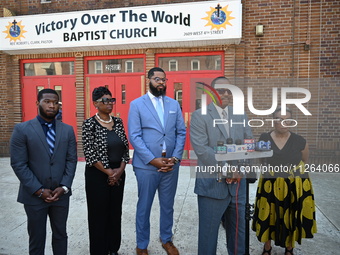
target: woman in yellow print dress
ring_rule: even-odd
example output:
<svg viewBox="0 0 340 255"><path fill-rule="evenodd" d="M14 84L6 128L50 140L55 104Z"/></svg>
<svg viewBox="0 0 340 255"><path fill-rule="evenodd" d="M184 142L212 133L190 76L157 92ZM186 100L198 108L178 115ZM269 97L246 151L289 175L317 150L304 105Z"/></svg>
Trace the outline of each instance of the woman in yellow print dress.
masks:
<svg viewBox="0 0 340 255"><path fill-rule="evenodd" d="M273 114L274 120L274 130L268 133L264 133L260 136L260 140L265 141L270 141L273 152L273 156L267 159L268 164L267 169L271 168L278 171L269 171L262 174L259 180L258 185L255 204L255 210L252 228L256 233L257 238L260 242L264 242L263 255L270 255L272 250L271 243L272 239L277 246L285 247L285 255L293 255L293 249L295 246L295 242L301 243L302 238L312 238L314 234L317 230L315 216L315 209L313 188L308 173L304 173L304 166L308 159L308 145L305 139L301 136L291 132L287 126L294 124L292 121L292 111L287 108L285 116L281 114L281 110L279 107Z"/></svg>

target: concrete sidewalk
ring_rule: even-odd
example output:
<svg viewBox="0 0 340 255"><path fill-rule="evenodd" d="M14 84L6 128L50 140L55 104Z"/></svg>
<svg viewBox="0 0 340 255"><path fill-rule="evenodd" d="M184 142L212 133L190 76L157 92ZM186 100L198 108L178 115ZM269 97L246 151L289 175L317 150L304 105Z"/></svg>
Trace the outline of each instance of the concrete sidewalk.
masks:
<svg viewBox="0 0 340 255"><path fill-rule="evenodd" d="M340 173L334 174L319 174L313 173L311 176L314 187L317 210L317 216L318 232L313 239L304 239L301 246L297 246L293 254L340 254L340 194ZM15 255L28 254L28 237L26 227L26 216L22 204L16 203L19 182L9 164L9 158L0 158L0 188L1 192L0 199L0 255ZM197 255L197 236L198 228L197 199L193 191L194 187L194 179L190 178L190 168L186 166L180 168L179 184L175 201L174 228L174 243L182 255ZM88 244L87 215L84 184L84 162L78 162L77 172L73 185L73 195L71 199L70 212L68 220L69 250L69 255L89 255ZM126 169L127 174L123 207L122 230L122 243L119 255L135 255L135 212L137 199L136 180L130 164ZM159 255L166 254L158 241L159 221L159 213L158 198L155 197L151 218L151 241L148 248L150 255ZM250 254L261 254L263 245L256 240L255 233L250 231ZM218 254L227 254L225 236L221 226L218 244ZM50 228L48 225L48 234L46 246L46 255L52 254L50 242L51 238ZM253 202L257 184L250 184L250 197ZM284 254L284 249L279 247L273 247L272 254Z"/></svg>

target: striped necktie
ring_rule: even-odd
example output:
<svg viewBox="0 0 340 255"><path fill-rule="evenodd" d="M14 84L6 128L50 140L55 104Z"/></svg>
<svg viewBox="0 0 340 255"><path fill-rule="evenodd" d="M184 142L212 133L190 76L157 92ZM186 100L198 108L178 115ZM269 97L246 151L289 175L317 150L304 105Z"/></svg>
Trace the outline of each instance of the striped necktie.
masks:
<svg viewBox="0 0 340 255"><path fill-rule="evenodd" d="M52 127L52 123L45 123L45 124L48 128L47 135L46 133L46 138L49 148L51 154L53 154L54 150L55 142L55 136L56 136L55 132Z"/></svg>

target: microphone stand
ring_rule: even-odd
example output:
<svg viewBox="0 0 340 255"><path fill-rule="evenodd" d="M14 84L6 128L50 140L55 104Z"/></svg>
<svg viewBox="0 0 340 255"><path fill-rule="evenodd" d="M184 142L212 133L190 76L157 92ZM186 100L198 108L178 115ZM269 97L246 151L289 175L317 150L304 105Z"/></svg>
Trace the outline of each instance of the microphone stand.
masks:
<svg viewBox="0 0 340 255"><path fill-rule="evenodd" d="M242 159L249 160L247 159L263 158L267 158L272 156L274 151L270 150L264 150L262 151L247 152L233 153L219 154L215 154L215 159L218 161L239 160ZM254 211L254 204L250 204L249 201L249 185L250 183L254 183L256 180L256 172L251 174L255 174L255 176L251 176L250 174L246 174L248 175L246 179L246 201L245 216L246 220L245 239L245 255L250 255L249 252L249 225L250 227L249 221L252 219ZM263 160L263 165L265 165L267 160ZM249 163L244 163L244 165L249 165Z"/></svg>
<svg viewBox="0 0 340 255"><path fill-rule="evenodd" d="M250 176L255 174L253 173L249 173L246 177L246 192L245 219L245 255L250 255L249 251L250 241L250 237L249 239L250 233L250 221L252 220L254 212L254 203L250 204L249 199L249 184L252 183L256 182L256 173L255 176ZM247 165L250 166L250 164Z"/></svg>

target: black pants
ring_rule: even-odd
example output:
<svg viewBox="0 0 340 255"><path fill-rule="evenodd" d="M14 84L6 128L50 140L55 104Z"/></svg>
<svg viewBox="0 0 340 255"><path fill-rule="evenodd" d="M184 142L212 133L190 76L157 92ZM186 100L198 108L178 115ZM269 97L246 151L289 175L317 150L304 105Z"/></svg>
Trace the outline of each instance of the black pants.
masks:
<svg viewBox="0 0 340 255"><path fill-rule="evenodd" d="M89 234L90 242L90 255L106 255L110 252L116 252L119 250L121 242L121 223L122 205L125 180L125 171L121 177L122 180L119 186L109 186L107 180L107 175L94 167L86 167L85 174L85 186L87 201ZM118 167L120 164L111 167Z"/></svg>

